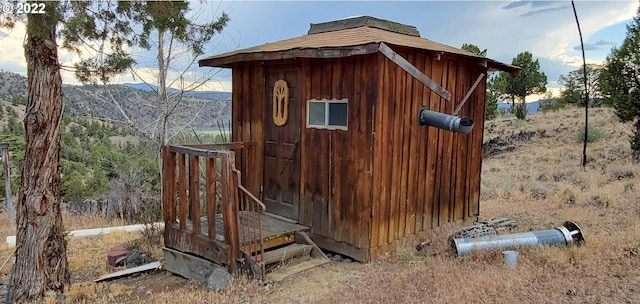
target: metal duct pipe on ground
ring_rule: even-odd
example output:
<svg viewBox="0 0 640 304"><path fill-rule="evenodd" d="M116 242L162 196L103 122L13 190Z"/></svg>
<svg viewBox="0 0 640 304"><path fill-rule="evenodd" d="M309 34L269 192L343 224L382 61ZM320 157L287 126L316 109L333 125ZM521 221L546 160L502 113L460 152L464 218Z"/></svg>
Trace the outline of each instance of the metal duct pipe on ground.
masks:
<svg viewBox="0 0 640 304"><path fill-rule="evenodd" d="M472 130L473 126L473 119L466 117L460 117L456 116L428 110L425 106L420 108L418 115L419 126L432 126L438 128L457 132L467 134Z"/></svg>
<svg viewBox="0 0 640 304"><path fill-rule="evenodd" d="M523 233L474 238L463 238L453 239L451 245L457 256L462 256L470 253L476 251L496 249L509 250L516 249L520 247L540 245L561 246L580 245L585 241L581 230L577 224L567 221L564 225L551 230L537 231Z"/></svg>

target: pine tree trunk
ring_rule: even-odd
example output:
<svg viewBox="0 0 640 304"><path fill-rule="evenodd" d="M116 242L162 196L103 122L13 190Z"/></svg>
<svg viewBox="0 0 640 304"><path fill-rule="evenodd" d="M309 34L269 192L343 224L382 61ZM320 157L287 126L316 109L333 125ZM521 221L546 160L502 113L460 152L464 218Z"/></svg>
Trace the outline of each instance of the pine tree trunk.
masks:
<svg viewBox="0 0 640 304"><path fill-rule="evenodd" d="M11 300L16 302L40 298L48 291L62 292L69 279L66 252L66 245L64 241L61 208L59 159L60 145L60 127L62 107L62 83L58 58L55 33L57 21L50 17L51 11L44 15L28 15L27 39L25 48L28 70L28 101L24 121L26 134L25 153L17 210L17 242L15 272L12 279Z"/></svg>

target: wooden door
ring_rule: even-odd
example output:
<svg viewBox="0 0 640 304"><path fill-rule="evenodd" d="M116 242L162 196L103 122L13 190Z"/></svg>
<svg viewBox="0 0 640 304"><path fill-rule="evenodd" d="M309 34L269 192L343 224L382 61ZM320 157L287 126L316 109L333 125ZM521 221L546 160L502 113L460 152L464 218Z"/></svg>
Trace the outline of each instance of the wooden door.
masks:
<svg viewBox="0 0 640 304"><path fill-rule="evenodd" d="M302 97L301 67L296 65L265 66L265 91L266 102L265 106L264 157L263 201L268 212L296 220L298 220L300 179L300 144ZM277 87L275 93L273 87Z"/></svg>

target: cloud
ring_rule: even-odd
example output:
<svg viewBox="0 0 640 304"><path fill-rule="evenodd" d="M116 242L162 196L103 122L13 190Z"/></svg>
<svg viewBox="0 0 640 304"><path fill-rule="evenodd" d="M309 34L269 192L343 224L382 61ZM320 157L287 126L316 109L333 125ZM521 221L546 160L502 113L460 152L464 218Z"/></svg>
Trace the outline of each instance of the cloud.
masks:
<svg viewBox="0 0 640 304"><path fill-rule="evenodd" d="M530 11L520 15L522 17L526 17L544 14L555 11L564 10L569 8L571 6L567 5L563 5L558 7L548 8L538 10Z"/></svg>
<svg viewBox="0 0 640 304"><path fill-rule="evenodd" d="M3 31L0 40L0 58L2 58L2 66L3 70L16 73L25 74L27 68L24 53L23 44L26 31L24 24L19 23L12 29Z"/></svg>
<svg viewBox="0 0 640 304"><path fill-rule="evenodd" d="M514 10L519 8L519 11L525 11L520 14L521 17L526 17L540 15L549 13L554 11L563 10L571 7L562 2L552 1L518 1L516 2L512 2L501 8L504 10ZM542 7L546 7L547 8L537 9Z"/></svg>
<svg viewBox="0 0 640 304"><path fill-rule="evenodd" d="M612 41L610 41L600 40L593 44L598 45L615 45L616 43Z"/></svg>
<svg viewBox="0 0 640 304"><path fill-rule="evenodd" d="M505 6L502 7L502 9L506 9L507 10L530 5L533 8L538 7L542 7L546 6L553 5L556 3L561 3L558 1L514 1L516 2L511 2Z"/></svg>
<svg viewBox="0 0 640 304"><path fill-rule="evenodd" d="M584 44L584 50L586 51L590 51L601 50L602 48L595 44ZM573 47L573 50L580 51L582 49L580 45L577 45Z"/></svg>
<svg viewBox="0 0 640 304"><path fill-rule="evenodd" d="M502 9L506 9L507 10L516 8L524 6L526 6L533 3L535 1L517 1L515 2L511 2L505 6L502 7Z"/></svg>
<svg viewBox="0 0 640 304"><path fill-rule="evenodd" d="M611 47L616 45L616 43L612 41L603 40L599 40L594 43L585 43L584 46L585 51L588 51L603 50L602 46ZM580 51L581 49L581 45L577 45L573 47L573 50Z"/></svg>

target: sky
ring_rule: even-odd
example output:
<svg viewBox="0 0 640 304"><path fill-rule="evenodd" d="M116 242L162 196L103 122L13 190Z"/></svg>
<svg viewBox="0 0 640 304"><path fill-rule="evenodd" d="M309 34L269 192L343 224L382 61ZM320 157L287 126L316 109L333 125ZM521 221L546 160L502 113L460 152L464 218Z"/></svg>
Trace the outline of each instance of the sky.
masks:
<svg viewBox="0 0 640 304"><path fill-rule="evenodd" d="M366 15L416 26L422 37L456 47L471 43L488 50L487 57L509 64L518 53L529 51L539 60L542 70L548 77L548 88L557 95L559 88L557 81L560 75L576 70L582 64L579 35L570 1L237 1L219 1L194 1L191 5L200 20L209 20L223 11L227 13L231 19L226 28L208 44L205 57L211 55L299 36L306 34L310 24ZM595 1L591 0L576 0L575 4L585 44L585 52L588 63L602 63L612 47L620 45L626 34L626 26L637 13L640 0ZM22 44L24 37L24 27L19 26L11 31L0 30L0 69L26 75L26 66ZM230 70L217 70L213 81L202 89L230 91ZM139 50L134 50L140 64L144 65L147 59L154 57L152 53ZM61 51L60 58L64 65L78 60L78 56ZM63 79L64 83L78 84L70 72L64 72ZM139 82L129 74L118 78L116 82ZM209 73L211 68L196 68L197 72ZM527 100L534 100L540 96L531 96Z"/></svg>

